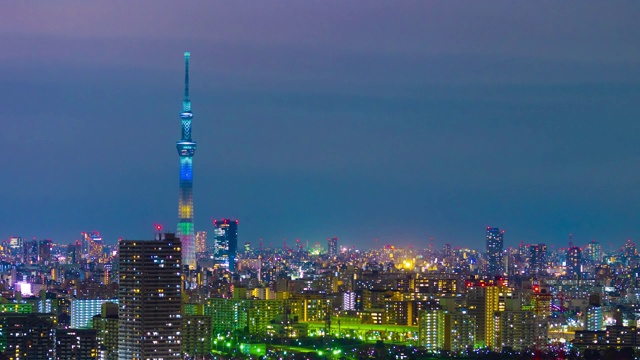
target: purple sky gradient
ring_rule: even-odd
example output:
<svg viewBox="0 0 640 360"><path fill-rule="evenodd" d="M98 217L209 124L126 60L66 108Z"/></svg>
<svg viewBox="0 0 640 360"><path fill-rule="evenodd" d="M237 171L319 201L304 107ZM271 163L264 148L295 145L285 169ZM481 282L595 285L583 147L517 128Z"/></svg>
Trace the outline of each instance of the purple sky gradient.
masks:
<svg viewBox="0 0 640 360"><path fill-rule="evenodd" d="M571 231L578 243L593 239L616 244L638 236L639 190L640 48L638 44L640 5L633 1L452 2L412 1L268 1L256 3L147 1L37 2L0 3L0 89L5 105L1 110L0 157L3 175L0 179L0 240L14 234L70 243L82 231L100 229L107 239L149 237L155 221L172 230L176 222L178 162L174 144L179 134L183 50L192 51L192 94L194 113L194 139L199 143L194 162L196 230L211 230L210 217L239 217L241 241L256 242L260 236L279 245L283 237L314 241L335 234L345 243L365 246L376 236L383 242L423 245L432 234L438 242L481 247L484 225L506 227L508 244L524 241L564 244Z"/></svg>

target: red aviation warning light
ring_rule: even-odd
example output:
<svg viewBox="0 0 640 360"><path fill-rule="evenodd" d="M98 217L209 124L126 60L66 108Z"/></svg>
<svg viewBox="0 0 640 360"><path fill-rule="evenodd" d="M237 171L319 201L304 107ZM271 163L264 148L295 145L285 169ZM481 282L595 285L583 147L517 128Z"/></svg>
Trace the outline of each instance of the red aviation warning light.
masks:
<svg viewBox="0 0 640 360"><path fill-rule="evenodd" d="M155 226L156 231L160 232L162 230L162 226L159 224L158 224L153 225Z"/></svg>

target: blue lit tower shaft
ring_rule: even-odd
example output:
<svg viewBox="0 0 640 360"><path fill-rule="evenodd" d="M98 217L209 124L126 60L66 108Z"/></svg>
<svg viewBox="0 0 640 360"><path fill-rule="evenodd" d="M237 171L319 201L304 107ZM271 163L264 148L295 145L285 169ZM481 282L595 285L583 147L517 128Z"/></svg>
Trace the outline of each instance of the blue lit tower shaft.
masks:
<svg viewBox="0 0 640 360"><path fill-rule="evenodd" d="M191 128L193 115L191 111L191 104L189 96L189 67L190 53L185 51L185 85L182 111L180 114L182 139L176 143L180 161L180 182L178 216L178 225L177 234L181 241L182 245L182 265L188 265L190 269L196 269L195 242L195 233L193 223L193 171L192 167L194 154L196 149L196 144L191 138Z"/></svg>

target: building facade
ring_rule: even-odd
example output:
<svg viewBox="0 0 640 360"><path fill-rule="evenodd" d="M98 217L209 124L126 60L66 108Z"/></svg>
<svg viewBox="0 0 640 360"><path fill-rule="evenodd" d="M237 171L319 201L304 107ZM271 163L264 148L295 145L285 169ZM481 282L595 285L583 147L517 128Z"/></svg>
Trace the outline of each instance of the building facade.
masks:
<svg viewBox="0 0 640 360"><path fill-rule="evenodd" d="M498 228L487 227L486 236L486 250L487 272L490 275L503 275L504 271L503 262L503 237L504 231L502 231Z"/></svg>
<svg viewBox="0 0 640 360"><path fill-rule="evenodd" d="M119 337L118 360L141 360L152 359L175 360L181 359L182 303L182 282L181 241L172 234L166 234L157 240L146 241L128 240L119 240Z"/></svg>
<svg viewBox="0 0 640 360"><path fill-rule="evenodd" d="M219 220L214 220L214 234L215 238L214 251L214 258L215 262L226 268L231 272L235 272L235 262L237 250L238 238L238 220L224 219Z"/></svg>

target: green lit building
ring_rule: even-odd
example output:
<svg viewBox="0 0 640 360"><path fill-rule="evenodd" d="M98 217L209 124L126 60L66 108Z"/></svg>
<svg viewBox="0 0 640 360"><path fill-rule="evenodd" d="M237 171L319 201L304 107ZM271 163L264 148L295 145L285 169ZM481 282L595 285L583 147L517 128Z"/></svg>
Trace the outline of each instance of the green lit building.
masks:
<svg viewBox="0 0 640 360"><path fill-rule="evenodd" d="M97 343L101 346L103 354L101 359L108 360L118 360L118 332L119 328L118 321L118 305L114 303L108 302L102 305L101 312L100 314L93 317L92 327L96 332Z"/></svg>
<svg viewBox="0 0 640 360"><path fill-rule="evenodd" d="M211 317L213 334L220 334L235 331L245 331L251 334L265 334L267 330L267 326L275 319L277 315L284 313L284 300L232 299L223 299L216 298L208 300L204 310L205 314Z"/></svg>
<svg viewBox="0 0 640 360"><path fill-rule="evenodd" d="M55 341L55 337L56 317L51 314L5 313L0 315L0 351L9 359L54 359L56 346Z"/></svg>
<svg viewBox="0 0 640 360"><path fill-rule="evenodd" d="M182 328L182 350L184 355L189 356L195 359L203 355L211 353L212 327L212 317L205 315L186 315L183 317Z"/></svg>

